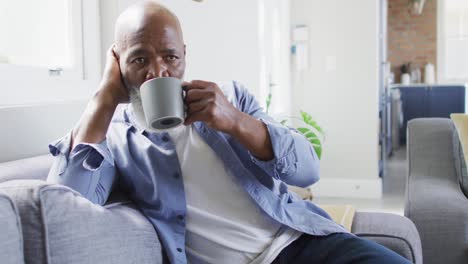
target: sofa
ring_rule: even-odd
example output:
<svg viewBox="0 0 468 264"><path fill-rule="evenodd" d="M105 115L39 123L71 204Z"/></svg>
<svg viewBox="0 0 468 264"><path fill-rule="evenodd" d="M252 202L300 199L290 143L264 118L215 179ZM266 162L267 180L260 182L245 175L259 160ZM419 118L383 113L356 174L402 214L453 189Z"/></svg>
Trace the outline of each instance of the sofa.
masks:
<svg viewBox="0 0 468 264"><path fill-rule="evenodd" d="M468 263L468 198L463 194L460 184L460 176L456 168L456 148L459 142L455 127L451 119L443 118L422 118L412 120L408 123L407 150L408 171L405 204L405 216L412 220L418 229L421 239L424 262L428 264L445 263L455 264Z"/></svg>
<svg viewBox="0 0 468 264"><path fill-rule="evenodd" d="M164 254L156 232L149 222L121 192L114 190L106 204L102 206L91 203L76 192L65 186L45 182L52 160L52 156L46 155L26 159L2 163L0 165L0 244L0 262L9 263L110 263L163 263ZM352 232L359 236L373 240L393 250L414 263L422 264L422 255L419 234L413 223L405 217L393 214L357 212L353 220Z"/></svg>

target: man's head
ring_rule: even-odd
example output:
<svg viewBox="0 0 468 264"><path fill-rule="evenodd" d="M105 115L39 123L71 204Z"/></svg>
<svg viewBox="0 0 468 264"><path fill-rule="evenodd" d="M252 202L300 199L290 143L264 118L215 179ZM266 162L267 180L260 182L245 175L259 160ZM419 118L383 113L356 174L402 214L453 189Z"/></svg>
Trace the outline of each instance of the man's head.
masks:
<svg viewBox="0 0 468 264"><path fill-rule="evenodd" d="M182 79L185 71L185 47L181 27L177 17L165 7L153 1L144 1L131 6L122 13L117 20L115 28L115 53L118 58L123 81L129 92L131 104L138 124L148 130L152 131L154 130L146 125L142 105L139 88L147 80L159 77L173 77Z"/></svg>
<svg viewBox="0 0 468 264"><path fill-rule="evenodd" d="M182 79L185 71L185 47L181 28L178 19L173 13L163 6L153 1L142 1L130 7L121 14L117 20L115 28L115 51L118 58L124 82L128 89L138 89L143 82L150 79L158 77L174 77Z"/></svg>

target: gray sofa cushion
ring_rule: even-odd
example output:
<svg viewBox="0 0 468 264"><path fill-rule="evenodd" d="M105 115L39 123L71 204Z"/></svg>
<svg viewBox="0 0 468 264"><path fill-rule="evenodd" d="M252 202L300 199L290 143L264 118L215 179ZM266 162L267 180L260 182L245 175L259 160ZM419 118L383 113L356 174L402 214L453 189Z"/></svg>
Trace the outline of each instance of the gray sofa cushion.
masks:
<svg viewBox="0 0 468 264"><path fill-rule="evenodd" d="M456 171L458 179L460 183L460 186L465 196L467 196L468 194L468 174L466 162L461 143L460 142L458 134L456 129L454 127L452 137L453 151L455 166Z"/></svg>
<svg viewBox="0 0 468 264"><path fill-rule="evenodd" d="M0 193L0 263L24 263L23 250L23 243L20 219L15 205L9 197L2 193Z"/></svg>
<svg viewBox="0 0 468 264"><path fill-rule="evenodd" d="M412 221L406 217L393 214L383 213L377 213L357 212L354 218L352 228L352 232L360 237L367 238L396 252L414 263L418 264L422 264L422 247L418 231Z"/></svg>
<svg viewBox="0 0 468 264"><path fill-rule="evenodd" d="M0 183L0 190L9 194L17 204L20 212L25 240L24 247L26 262L31 263L136 263L162 263L162 252L158 237L151 223L136 209L130 203L120 202L109 204L104 207L93 204L76 192L64 186L49 184L43 181L33 180L17 180Z"/></svg>

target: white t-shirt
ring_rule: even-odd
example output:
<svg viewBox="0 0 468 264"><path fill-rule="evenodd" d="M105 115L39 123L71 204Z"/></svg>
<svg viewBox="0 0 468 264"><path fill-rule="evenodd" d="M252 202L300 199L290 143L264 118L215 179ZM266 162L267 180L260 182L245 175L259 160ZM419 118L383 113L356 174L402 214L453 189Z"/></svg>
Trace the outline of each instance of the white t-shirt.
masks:
<svg viewBox="0 0 468 264"><path fill-rule="evenodd" d="M189 263L225 263L248 264L271 263L285 247L298 238L302 233L280 224L261 211L245 191L235 182L233 174L226 169L222 161L198 134L192 126L181 126L168 131L176 146L177 153L183 176L187 206L186 225L186 252Z"/></svg>

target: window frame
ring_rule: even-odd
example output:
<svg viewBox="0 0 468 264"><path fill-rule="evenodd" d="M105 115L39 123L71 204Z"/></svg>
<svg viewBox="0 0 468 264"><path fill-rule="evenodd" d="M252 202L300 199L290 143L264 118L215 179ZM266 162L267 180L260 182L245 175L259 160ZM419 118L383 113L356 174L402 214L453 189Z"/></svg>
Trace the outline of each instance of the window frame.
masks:
<svg viewBox="0 0 468 264"><path fill-rule="evenodd" d="M7 72L7 78L17 78L20 76L26 76L34 80L46 80L50 78L53 78L65 80L83 80L83 34L82 21L83 19L82 0L68 0L71 5L72 25L71 24L73 47L74 63L74 67L70 68L48 68L30 65L20 65L5 63L0 63L0 72Z"/></svg>
<svg viewBox="0 0 468 264"><path fill-rule="evenodd" d="M468 83L468 74L463 78L451 78L447 76L445 63L447 55L446 52L446 43L447 39L445 29L445 7L446 3L445 0L437 0L437 67L437 79L438 83Z"/></svg>
<svg viewBox="0 0 468 264"><path fill-rule="evenodd" d="M76 39L76 45L73 45L73 50L76 56L74 58L75 66L72 68L64 68L60 75L49 74L49 69L41 67L17 65L0 63L0 90L3 94L0 98L0 108L20 105L41 104L53 102L57 102L83 100L87 100L91 94L95 91L101 78L101 60L100 15L99 2L94 0L72 0L72 16L74 17L72 25L74 39Z"/></svg>

